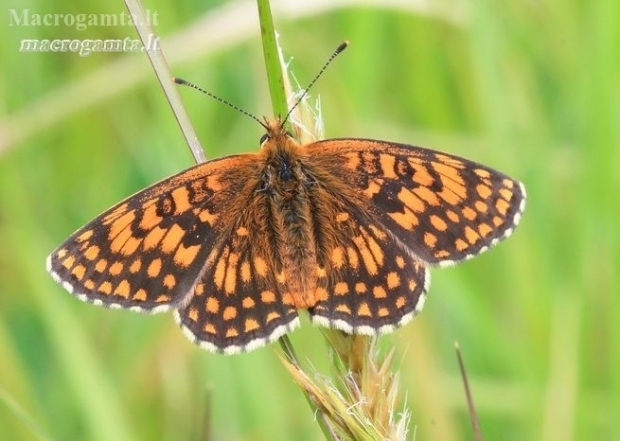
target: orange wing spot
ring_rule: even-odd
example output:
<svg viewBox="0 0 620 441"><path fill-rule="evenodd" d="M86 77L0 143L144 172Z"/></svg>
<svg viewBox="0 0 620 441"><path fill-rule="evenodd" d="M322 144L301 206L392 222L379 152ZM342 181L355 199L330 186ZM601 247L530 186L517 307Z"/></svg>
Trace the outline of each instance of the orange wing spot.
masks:
<svg viewBox="0 0 620 441"><path fill-rule="evenodd" d="M406 264L405 260L402 256L398 255L397 257L396 255L395 261L397 265L400 269L402 269L404 268Z"/></svg>
<svg viewBox="0 0 620 441"><path fill-rule="evenodd" d="M243 308L248 309L253 308L255 305L255 301L250 297L246 297L242 300L242 304Z"/></svg>
<svg viewBox="0 0 620 441"><path fill-rule="evenodd" d="M130 227L127 227L123 230L119 231L118 235L115 236L111 242L110 246L110 250L114 253L122 253L122 250L126 243L133 237L133 233Z"/></svg>
<svg viewBox="0 0 620 441"><path fill-rule="evenodd" d="M508 179L504 179L502 182L505 187L509 189L513 189L514 187L514 182L512 180Z"/></svg>
<svg viewBox="0 0 620 441"><path fill-rule="evenodd" d="M133 295L132 300L141 301L146 301L147 299L147 292L143 289L141 288Z"/></svg>
<svg viewBox="0 0 620 441"><path fill-rule="evenodd" d="M130 273L134 274L139 272L142 266L142 261L140 258L136 258L131 264L129 269Z"/></svg>
<svg viewBox="0 0 620 441"><path fill-rule="evenodd" d="M401 201L406 207L414 212L420 213L425 211L426 207L424 203L420 197L410 190L406 188L402 188L399 192L397 196L399 201ZM420 188L425 188L424 186Z"/></svg>
<svg viewBox="0 0 620 441"><path fill-rule="evenodd" d="M338 282L334 287L334 294L337 295L344 295L349 293L349 288L347 283L345 282Z"/></svg>
<svg viewBox="0 0 620 441"><path fill-rule="evenodd" d="M458 251L462 251L466 249L470 246L466 241L460 238L459 238L455 240L455 247Z"/></svg>
<svg viewBox="0 0 620 441"><path fill-rule="evenodd" d="M325 278L327 274L325 268L318 266L317 265L316 272L317 278Z"/></svg>
<svg viewBox="0 0 620 441"><path fill-rule="evenodd" d="M209 296L206 301L205 305L207 312L214 314L218 313L219 309L219 301L216 297L210 296Z"/></svg>
<svg viewBox="0 0 620 441"><path fill-rule="evenodd" d="M162 268L162 261L160 258L156 258L152 260L147 269L147 273L148 277L153 278L157 277L159 275Z"/></svg>
<svg viewBox="0 0 620 441"><path fill-rule="evenodd" d="M95 288L95 284L93 280L91 279L89 279L84 282L84 286L87 290L91 291Z"/></svg>
<svg viewBox="0 0 620 441"><path fill-rule="evenodd" d="M498 199L495 204L495 205L497 209L502 215L506 215L510 206L510 204L506 201L502 199Z"/></svg>
<svg viewBox="0 0 620 441"><path fill-rule="evenodd" d="M61 259L65 257L68 253L68 250L66 249L62 249L57 252L56 257L57 259Z"/></svg>
<svg viewBox="0 0 620 441"><path fill-rule="evenodd" d="M488 170L482 169L474 169L474 173L478 176L482 178L489 178L491 174L490 173Z"/></svg>
<svg viewBox="0 0 620 441"><path fill-rule="evenodd" d="M128 299L130 295L131 289L129 282L125 279L119 283L114 291L114 295L120 296L126 299Z"/></svg>
<svg viewBox="0 0 620 441"><path fill-rule="evenodd" d="M99 254L100 250L99 246L94 245L90 245L84 253L85 258L91 261L95 260Z"/></svg>
<svg viewBox="0 0 620 441"><path fill-rule="evenodd" d="M206 223L212 226L217 222L219 216L220 215L209 212L209 210L205 209L203 209L198 216L201 221L201 222Z"/></svg>
<svg viewBox="0 0 620 441"><path fill-rule="evenodd" d="M467 220L472 221L477 217L477 214L475 210L474 210L470 207L464 207L462 211L463 216L467 219Z"/></svg>
<svg viewBox="0 0 620 441"><path fill-rule="evenodd" d="M226 260L229 251L227 246L223 252L216 264L214 273L213 278L214 283L219 290L223 289L226 273Z"/></svg>
<svg viewBox="0 0 620 441"><path fill-rule="evenodd" d="M165 287L169 289L173 289L176 285L176 277L172 274L168 274L164 277L163 282L164 287Z"/></svg>
<svg viewBox="0 0 620 441"><path fill-rule="evenodd" d="M120 252L122 255L127 256L134 254L140 245L142 241L139 239L135 237L129 237L121 249Z"/></svg>
<svg viewBox="0 0 620 441"><path fill-rule="evenodd" d="M188 313L188 318L194 322L197 322L199 317L199 313L198 309L194 307L190 307Z"/></svg>
<svg viewBox="0 0 620 441"><path fill-rule="evenodd" d="M229 306L224 309L223 314L223 319L227 321L231 320L237 317L237 309L231 306Z"/></svg>
<svg viewBox="0 0 620 441"><path fill-rule="evenodd" d="M109 281L105 281L99 286L98 291L104 294L109 295L112 293L112 285Z"/></svg>
<svg viewBox="0 0 620 441"><path fill-rule="evenodd" d="M444 162L432 162L432 166L434 170L444 177L448 179L459 186L464 186L464 181L462 175L459 171L459 169L462 169L462 163L451 158L443 157L448 160ZM438 159L441 159L438 155ZM447 164L448 161L450 165Z"/></svg>
<svg viewBox="0 0 620 441"><path fill-rule="evenodd" d="M272 291L266 290L261 292L260 297L261 295L261 302L266 303L272 303L276 301L276 296L274 292Z"/></svg>
<svg viewBox="0 0 620 441"><path fill-rule="evenodd" d="M212 324L208 323L203 328L205 332L213 335L217 335L217 332L215 328Z"/></svg>
<svg viewBox="0 0 620 441"><path fill-rule="evenodd" d="M78 264L72 269L71 274L77 278L79 280L80 280L84 277L86 270L85 266Z"/></svg>
<svg viewBox="0 0 620 441"><path fill-rule="evenodd" d="M241 280L245 283L247 283L251 281L251 270L249 262L245 261L241 263L240 270Z"/></svg>
<svg viewBox="0 0 620 441"><path fill-rule="evenodd" d="M108 263L109 262L105 259L101 259L96 263L95 268L95 270L100 273L103 273L107 267Z"/></svg>
<svg viewBox="0 0 620 441"><path fill-rule="evenodd" d="M88 240L93 236L94 232L93 230L87 230L79 235L76 239L76 242L80 243L84 242Z"/></svg>
<svg viewBox="0 0 620 441"><path fill-rule="evenodd" d="M226 336L227 338L231 338L238 337L239 334L237 329L233 327L230 327L226 332Z"/></svg>
<svg viewBox="0 0 620 441"><path fill-rule="evenodd" d="M323 288L317 288L314 293L315 301L325 301L329 298L329 294L327 290Z"/></svg>
<svg viewBox="0 0 620 441"><path fill-rule="evenodd" d="M188 267L192 264L201 248L201 245L191 245L186 248L182 243L176 251L173 260L175 264L184 268Z"/></svg>
<svg viewBox="0 0 620 441"><path fill-rule="evenodd" d="M409 162L411 166L414 170L412 177L413 182L420 185L425 186L431 186L434 182L434 178L430 174L427 167L417 162L412 162L415 160L410 159Z"/></svg>
<svg viewBox="0 0 620 441"><path fill-rule="evenodd" d="M63 260L62 265L64 267L67 269L69 269L75 264L76 260L75 256L72 255Z"/></svg>
<svg viewBox="0 0 620 441"><path fill-rule="evenodd" d="M393 290L393 289L398 287L401 283L399 275L395 272L391 272L387 274L386 280L387 286L389 290Z"/></svg>
<svg viewBox="0 0 620 441"><path fill-rule="evenodd" d="M406 297L402 296L401 296L397 298L395 303L397 308L400 309L402 309L407 304L407 300Z"/></svg>
<svg viewBox="0 0 620 441"><path fill-rule="evenodd" d="M493 224L497 227L501 226L504 222L504 219L498 216L495 216L493 219Z"/></svg>
<svg viewBox="0 0 620 441"><path fill-rule="evenodd" d="M379 240L383 240L387 238L387 234L383 231L372 224L370 224L369 227L372 232L373 232L374 236L378 238Z"/></svg>
<svg viewBox="0 0 620 441"><path fill-rule="evenodd" d="M430 248L434 248L436 245L438 240L437 236L429 232L425 232L423 238L425 245L429 247Z"/></svg>
<svg viewBox="0 0 620 441"><path fill-rule="evenodd" d="M499 190L500 195L506 200L509 201L512 197L515 194L509 189L503 188Z"/></svg>
<svg viewBox="0 0 620 441"><path fill-rule="evenodd" d="M442 199L452 205L455 205L461 202L465 197L467 191L464 186L459 186L452 182L444 182L442 181L444 185L444 189L440 192L438 194Z"/></svg>
<svg viewBox="0 0 620 441"><path fill-rule="evenodd" d="M458 223L460 220L458 214L451 210L447 210L446 213L446 215L451 222Z"/></svg>
<svg viewBox="0 0 620 441"><path fill-rule="evenodd" d="M227 264L226 275L224 283L224 289L227 294L234 294L236 287L237 278L236 275L236 269L238 264L239 258L239 253L230 253Z"/></svg>
<svg viewBox="0 0 620 441"><path fill-rule="evenodd" d="M173 224L168 230L166 234L163 238L160 247L161 251L167 254L171 253L174 250L178 247L181 241L187 232L177 224Z"/></svg>
<svg viewBox="0 0 620 441"><path fill-rule="evenodd" d="M350 267L356 270L359 266L359 258L357 253L355 249L354 248L350 246L346 248L348 262Z"/></svg>
<svg viewBox="0 0 620 441"><path fill-rule="evenodd" d="M282 272L276 274L276 281L280 284L284 284L286 281L286 275L284 271L280 271Z"/></svg>
<svg viewBox="0 0 620 441"><path fill-rule="evenodd" d="M337 214L336 219L337 222L340 223L348 221L350 217L348 213L344 212L341 212Z"/></svg>
<svg viewBox="0 0 620 441"><path fill-rule="evenodd" d="M282 303L286 305L292 306L296 306L294 299L290 292L287 292L282 295Z"/></svg>
<svg viewBox="0 0 620 441"><path fill-rule="evenodd" d="M387 293L384 287L378 285L374 287L373 288L373 297L376 298L385 298L387 297Z"/></svg>
<svg viewBox="0 0 620 441"><path fill-rule="evenodd" d="M360 161L359 156L355 153L350 154L344 155L347 159L346 163L343 164L344 167L349 169L352 170L357 171L359 166L360 166Z"/></svg>
<svg viewBox="0 0 620 441"><path fill-rule="evenodd" d="M351 310L348 306L344 304L340 304L334 309L338 312L344 313L348 315L350 315L352 314Z"/></svg>
<svg viewBox="0 0 620 441"><path fill-rule="evenodd" d="M481 237L485 237L490 234L493 230L488 224L484 223L483 223L478 226L478 233L479 233Z"/></svg>
<svg viewBox="0 0 620 441"><path fill-rule="evenodd" d="M441 232L446 231L448 227L446 222L443 219L436 215L431 215L429 219L434 228Z"/></svg>
<svg viewBox="0 0 620 441"><path fill-rule="evenodd" d="M138 228L144 231L149 231L155 227L161 222L162 218L161 216L157 215L157 208L154 200L149 202L143 206L143 211Z"/></svg>
<svg viewBox="0 0 620 441"><path fill-rule="evenodd" d="M363 294L367 292L367 287L365 283L361 282L357 282L355 285L355 292L359 294Z"/></svg>
<svg viewBox="0 0 620 441"><path fill-rule="evenodd" d="M362 260L367 271L371 275L376 275L378 272L378 268L377 264L374 259L372 254L368 248L367 248L366 244L363 239L358 235L354 240L359 249Z"/></svg>
<svg viewBox="0 0 620 441"><path fill-rule="evenodd" d="M429 188L425 187L417 187L414 191L417 196L421 199L428 204L432 206L437 206L441 204L441 203L436 193Z"/></svg>
<svg viewBox="0 0 620 441"><path fill-rule="evenodd" d="M129 207L128 203L123 203L123 204L117 207L111 212L104 217L102 222L106 225L112 222L120 216L124 214L127 210Z"/></svg>
<svg viewBox="0 0 620 441"><path fill-rule="evenodd" d="M368 303L364 302L359 305L357 313L359 316L363 316L370 317L372 316Z"/></svg>
<svg viewBox="0 0 620 441"><path fill-rule="evenodd" d="M160 294L155 300L156 303L163 303L167 302L171 300L171 297L168 295L164 294Z"/></svg>
<svg viewBox="0 0 620 441"><path fill-rule="evenodd" d="M492 194L491 187L490 189L487 185L479 184L476 186L476 190L478 194L481 198L486 199Z"/></svg>
<svg viewBox="0 0 620 441"><path fill-rule="evenodd" d="M254 260L254 267L257 274L262 277L266 277L268 273L268 268L267 264L265 260L259 257L255 257Z"/></svg>
<svg viewBox="0 0 620 441"><path fill-rule="evenodd" d="M245 320L245 328L244 332L250 332L259 329L260 327L259 322L254 319L250 319L250 318Z"/></svg>
<svg viewBox="0 0 620 441"><path fill-rule="evenodd" d="M236 230L236 234L239 236L247 236L249 235L249 231L247 228L243 227L240 227Z"/></svg>
<svg viewBox="0 0 620 441"><path fill-rule="evenodd" d="M450 256L450 254L448 251L444 250L439 250L434 253L434 255L437 259L441 259L446 258Z"/></svg>
<svg viewBox="0 0 620 441"><path fill-rule="evenodd" d="M404 212L400 212L388 213L388 217L389 216L400 226L404 229L411 231L415 227L419 224L419 220L417 216L410 210L406 207L404 207Z"/></svg>
<svg viewBox="0 0 620 441"><path fill-rule="evenodd" d="M378 316L381 317L385 317L389 315L389 310L386 308L384 307L380 307L378 311Z"/></svg>
<svg viewBox="0 0 620 441"><path fill-rule="evenodd" d="M332 250L331 259L332 263L334 264L335 268L339 269L345 265L344 250L342 247L337 247Z"/></svg>
<svg viewBox="0 0 620 441"><path fill-rule="evenodd" d="M269 323L274 320L280 318L281 316L279 313L275 312L271 312L267 315L266 320L266 322Z"/></svg>
<svg viewBox="0 0 620 441"><path fill-rule="evenodd" d="M418 284L415 280L411 279L408 282L408 286L411 293L417 289Z"/></svg>
<svg viewBox="0 0 620 441"><path fill-rule="evenodd" d="M110 275L115 276L119 275L123 270L124 266L122 262L118 261L116 261L110 266L109 271Z"/></svg>
<svg viewBox="0 0 620 441"><path fill-rule="evenodd" d="M375 241L375 239L366 235L366 239L374 259L378 264L380 266L384 265L383 264L384 256L382 247Z"/></svg>
<svg viewBox="0 0 620 441"><path fill-rule="evenodd" d="M144 244L143 249L145 252L154 249L158 246L165 234L166 234L167 230L159 227L154 227L144 238Z"/></svg>
<svg viewBox="0 0 620 441"><path fill-rule="evenodd" d="M470 244L475 244L480 238L479 234L474 230L470 227L469 226L465 228L464 233L465 231L465 236L467 240Z"/></svg>
<svg viewBox="0 0 620 441"><path fill-rule="evenodd" d="M194 289L194 295L199 296L203 295L204 293L204 283L201 282L197 284L196 285Z"/></svg>
<svg viewBox="0 0 620 441"><path fill-rule="evenodd" d="M383 176L388 179L399 179L395 172L395 165L396 159L394 155L384 154L380 154L379 159L382 175Z"/></svg>
<svg viewBox="0 0 620 441"><path fill-rule="evenodd" d="M191 210L192 206L189 200L189 193L186 187L179 187L171 192L171 196L173 199L176 207L175 214L179 214Z"/></svg>
<svg viewBox="0 0 620 441"><path fill-rule="evenodd" d="M127 230L132 230L129 227L136 217L134 210L126 213L112 222L109 231L108 236L111 240L116 238L123 232Z"/></svg>
<svg viewBox="0 0 620 441"><path fill-rule="evenodd" d="M487 213L488 209L488 205L482 201L478 200L475 203L475 207L477 211L483 213Z"/></svg>
<svg viewBox="0 0 620 441"><path fill-rule="evenodd" d="M377 179L373 179L369 184L368 186L364 191L364 195L369 199L371 199L377 194L381 191L382 185L382 181L381 181Z"/></svg>

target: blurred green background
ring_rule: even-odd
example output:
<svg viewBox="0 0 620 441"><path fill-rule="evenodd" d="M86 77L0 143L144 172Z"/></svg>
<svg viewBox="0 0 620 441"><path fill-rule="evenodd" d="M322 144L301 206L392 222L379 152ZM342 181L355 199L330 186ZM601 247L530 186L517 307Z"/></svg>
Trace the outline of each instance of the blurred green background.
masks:
<svg viewBox="0 0 620 441"><path fill-rule="evenodd" d="M473 437L452 343L460 341L486 440L620 440L620 333L619 260L620 120L620 1L447 1L425 4L413 1L305 1L273 2L273 13L284 52L298 81L305 86L331 52L345 38L352 43L314 88L311 99L321 99L326 136L368 137L422 145L461 155L501 170L525 183L529 198L524 217L514 236L489 253L458 267L435 271L426 309L411 324L380 341L386 348L397 346L403 396L413 413L409 435L417 440L469 440ZM3 1L0 61L0 440L199 440L209 430L215 440L318 440L323 438L306 403L277 358L277 345L233 357L209 354L187 342L169 315L148 316L99 308L78 301L53 282L44 269L45 256L78 227L129 194L194 163L144 53L94 53L85 58L70 52L21 53L21 39L74 39L137 38L132 26L23 26L11 21L11 10L42 14L121 14L123 2L16 1ZM157 14L157 31L173 72L257 114L271 116L255 4L251 1L178 2L154 0L144 6ZM262 130L255 122L188 88L181 93L209 158L257 149ZM307 324L290 336L299 354L327 372L325 348L320 332Z"/></svg>

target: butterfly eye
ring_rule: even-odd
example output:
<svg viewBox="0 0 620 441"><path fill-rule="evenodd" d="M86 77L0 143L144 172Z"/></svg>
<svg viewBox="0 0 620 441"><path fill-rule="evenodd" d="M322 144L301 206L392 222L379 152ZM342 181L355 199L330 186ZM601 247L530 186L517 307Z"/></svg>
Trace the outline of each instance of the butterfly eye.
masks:
<svg viewBox="0 0 620 441"><path fill-rule="evenodd" d="M269 135L267 134L263 134L260 139L260 143L261 147L269 138Z"/></svg>

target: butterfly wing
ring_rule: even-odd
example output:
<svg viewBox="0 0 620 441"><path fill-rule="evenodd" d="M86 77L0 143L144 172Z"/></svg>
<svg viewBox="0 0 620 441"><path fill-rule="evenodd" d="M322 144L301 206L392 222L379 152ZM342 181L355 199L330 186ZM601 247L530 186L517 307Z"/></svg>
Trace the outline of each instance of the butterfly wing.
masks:
<svg viewBox="0 0 620 441"><path fill-rule="evenodd" d="M176 319L190 339L209 351L231 354L249 351L270 343L299 325L299 318L291 296L287 289L282 272L282 266L276 248L273 228L268 220L270 203L266 192L255 192L246 202L239 214L232 219L230 232L222 243L212 249L206 260L206 269L190 301L176 312Z"/></svg>
<svg viewBox="0 0 620 441"><path fill-rule="evenodd" d="M318 302L310 311L313 322L358 334L372 334L391 331L409 321L422 308L430 281L426 264L448 265L476 256L513 232L524 208L525 192L522 184L488 167L451 155L411 146L361 139L331 139L304 146L305 154L310 156L308 173L314 176L319 192L330 192L333 200L323 206L338 207L338 211L331 214L333 222L339 223L335 229L334 239L323 245L329 248L321 265L332 270L317 293Z"/></svg>
<svg viewBox="0 0 620 441"><path fill-rule="evenodd" d="M252 191L253 181L246 179L256 174L256 155L249 154L228 157L195 166L135 194L108 210L74 233L48 257L47 268L55 280L81 300L110 307L125 308L148 312L161 312L180 305L190 297L204 270L207 257L222 235L226 234L227 223L233 203Z"/></svg>
<svg viewBox="0 0 620 441"><path fill-rule="evenodd" d="M335 163L338 167L331 167L331 171L350 186L350 197L355 197L383 226L394 234L418 258L427 263L447 266L475 256L507 237L513 232L521 217L525 204L525 189L521 183L493 169L456 156L408 145L361 139L332 139L311 144L305 147L313 157L322 158L322 164Z"/></svg>

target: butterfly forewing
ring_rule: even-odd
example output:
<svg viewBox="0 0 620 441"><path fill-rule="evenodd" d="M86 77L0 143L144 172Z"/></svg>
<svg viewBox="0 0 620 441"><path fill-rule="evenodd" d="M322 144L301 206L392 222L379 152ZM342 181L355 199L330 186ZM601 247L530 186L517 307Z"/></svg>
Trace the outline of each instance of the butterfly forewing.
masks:
<svg viewBox="0 0 620 441"><path fill-rule="evenodd" d="M228 213L234 195L242 195L248 179L239 179L238 173L252 176L254 155L239 155L198 165L135 194L107 211L76 232L48 257L47 267L54 278L79 299L111 307L120 307L146 311L157 312L179 305L190 296L204 269L206 260L226 226L222 220Z"/></svg>
<svg viewBox="0 0 620 441"><path fill-rule="evenodd" d="M360 139L333 139L314 143L305 147L309 153L339 165L340 179L345 179L370 213L419 259L430 264L449 265L473 257L511 234L519 220L525 204L525 192L522 184L495 170L456 156L407 145Z"/></svg>

